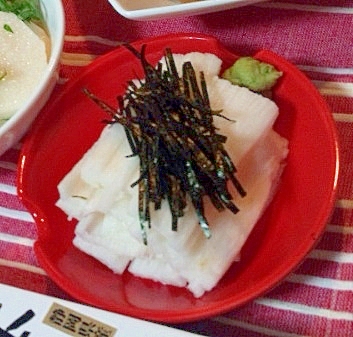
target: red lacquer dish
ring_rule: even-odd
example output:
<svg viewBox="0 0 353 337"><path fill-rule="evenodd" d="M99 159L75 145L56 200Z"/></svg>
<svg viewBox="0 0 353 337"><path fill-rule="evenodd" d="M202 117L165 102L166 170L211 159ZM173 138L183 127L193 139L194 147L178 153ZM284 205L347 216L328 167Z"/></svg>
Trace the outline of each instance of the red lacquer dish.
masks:
<svg viewBox="0 0 353 337"><path fill-rule="evenodd" d="M116 95L124 93L126 81L143 74L138 60L122 46L115 50L99 58L86 68L80 76L67 85L60 95L47 104L25 140L21 153L18 180L18 194L35 219L38 231L38 238L34 247L38 260L51 279L77 300L111 311L140 318L162 322L185 322L212 316L237 307L265 293L286 277L305 257L314 246L324 230L334 204L338 173L338 150L336 130L331 114L323 99L309 80L294 66L276 54L265 50L258 52L254 57L272 64L284 74L276 86L273 98L280 108L280 114L275 125L275 130L288 139L290 150L286 167L276 196L256 226L243 248L240 262L234 264L214 289L197 300L185 289L164 285L132 276L128 272L118 276L94 259L76 249L72 244L75 222L67 220L66 215L54 205L58 198L57 186L60 180L91 146L98 137L105 124L99 122L107 116L92 104L82 92L82 87L89 87L91 91L116 105ZM175 54L195 51L214 53L222 59L225 67L230 66L238 56L222 47L213 37L196 34L176 34L148 39L132 44L139 49L146 42L146 57L151 63L156 62L162 57L165 47L170 47Z"/></svg>

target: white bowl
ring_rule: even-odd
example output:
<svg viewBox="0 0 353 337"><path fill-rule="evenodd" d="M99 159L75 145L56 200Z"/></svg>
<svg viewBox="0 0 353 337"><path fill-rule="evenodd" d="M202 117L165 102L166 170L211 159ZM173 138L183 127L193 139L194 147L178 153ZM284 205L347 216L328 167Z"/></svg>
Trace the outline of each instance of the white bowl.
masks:
<svg viewBox="0 0 353 337"><path fill-rule="evenodd" d="M225 10L257 3L264 0L196 0L137 0L108 0L118 13L129 19L138 20L151 20L170 17L196 15Z"/></svg>
<svg viewBox="0 0 353 337"><path fill-rule="evenodd" d="M4 124L0 128L0 155L16 144L24 135L42 108L49 98L58 78L58 67L63 45L65 29L65 20L64 11L61 0L41 0L41 4L44 18L48 28L51 41L51 52L47 68L38 86L34 88L30 97L24 106L19 110Z"/></svg>

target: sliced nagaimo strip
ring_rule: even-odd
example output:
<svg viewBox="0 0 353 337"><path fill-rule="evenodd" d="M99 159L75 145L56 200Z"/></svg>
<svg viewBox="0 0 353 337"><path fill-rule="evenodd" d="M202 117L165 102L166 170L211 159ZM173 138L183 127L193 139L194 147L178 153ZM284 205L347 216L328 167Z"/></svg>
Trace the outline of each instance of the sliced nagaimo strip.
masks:
<svg viewBox="0 0 353 337"><path fill-rule="evenodd" d="M126 138L122 128L119 124L112 127L109 126L104 128L100 136L100 141L94 144L85 157L80 173L82 179L88 184L96 188L108 185L102 181L105 181L113 178L114 173L109 170L110 163L117 157L120 158L119 154L119 150ZM96 159L93 161L88 159L90 156ZM131 153L124 153L120 155L127 155Z"/></svg>
<svg viewBox="0 0 353 337"><path fill-rule="evenodd" d="M58 186L60 197L56 204L60 208L71 218L79 219L89 213L97 211L104 213L111 209L116 201L123 196L129 187L126 183L127 179L131 183L138 178L138 167L139 159L136 157L125 158L131 153L122 125L117 124L105 126L99 138L61 181Z"/></svg>
<svg viewBox="0 0 353 337"><path fill-rule="evenodd" d="M124 131L121 125L112 125L107 127L114 136L116 133L120 133L119 137L124 136L119 139L119 146L115 152L111 156L109 161L104 168L102 167L101 171L97 171L95 175L91 174L95 171L91 167L95 165L95 162L89 161L84 165L81 172L85 177L85 181L90 184L92 178L99 185L98 186L91 198L87 200L85 212L94 212L96 211L106 213L110 211L119 200L125 198L131 188L130 185L138 179L139 175L139 159L137 156L129 157L131 154L131 150ZM112 137L111 142L115 141Z"/></svg>
<svg viewBox="0 0 353 337"><path fill-rule="evenodd" d="M192 52L185 54L173 54L174 61L177 69L181 76L181 71L182 67L185 62L191 62L196 73L203 71L206 77L218 76L221 70L222 60L215 55L211 53ZM165 59L161 59L160 62L163 66L163 69L166 69L166 65Z"/></svg>
<svg viewBox="0 0 353 337"><path fill-rule="evenodd" d="M139 256L132 260L132 261L128 268L129 272L136 276L152 280L156 282L159 282L165 285L171 285L179 287L186 287L188 283L186 279L173 267L171 265L164 255L160 254L154 255L153 253L153 257L149 256Z"/></svg>
<svg viewBox="0 0 353 337"><path fill-rule="evenodd" d="M77 219L81 219L85 214L85 207L88 201L95 192L95 188L93 186L89 185L81 178L80 173L83 160L81 160L75 165L67 175L62 179L58 185L59 198L55 205L65 212L68 216L68 220ZM85 156L89 155L87 153Z"/></svg>
<svg viewBox="0 0 353 337"><path fill-rule="evenodd" d="M103 130L98 140L93 145L64 177L58 185L58 189L60 197L56 204L60 208L71 218L79 219L86 214L85 208L88 202L94 195L99 186L100 185L96 182L97 176L101 176L102 171L118 150L120 143L119 141L121 133L114 128L107 128L106 126ZM91 181L87 181L86 173L90 169L92 170Z"/></svg>
<svg viewBox="0 0 353 337"><path fill-rule="evenodd" d="M216 77L213 77L211 81L208 85L209 97L211 104L211 108L215 111L221 110L221 115L226 117L233 122L219 116L214 116L214 125L218 128L220 133L227 137L227 150L236 165L259 140L271 130L275 121L278 116L278 107L273 101L259 94L252 92L246 88L233 85L227 80Z"/></svg>
<svg viewBox="0 0 353 337"><path fill-rule="evenodd" d="M0 12L0 69L2 74L5 75L0 81L0 120L9 118L15 112L27 101L40 79L47 66L47 58L45 42L36 34L21 20L13 13Z"/></svg>
<svg viewBox="0 0 353 337"><path fill-rule="evenodd" d="M95 212L97 213L90 213L77 223L75 234L76 234L73 243L83 251L100 261L115 272L117 273L121 273L126 269L132 258L144 254L146 247L137 239L132 236L129 230L129 227L119 219L115 217Z"/></svg>

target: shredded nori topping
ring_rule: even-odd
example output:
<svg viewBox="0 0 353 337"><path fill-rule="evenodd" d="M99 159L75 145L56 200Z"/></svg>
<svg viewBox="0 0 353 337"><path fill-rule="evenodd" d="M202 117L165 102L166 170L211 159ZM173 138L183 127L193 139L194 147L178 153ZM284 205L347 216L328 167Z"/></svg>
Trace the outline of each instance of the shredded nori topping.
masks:
<svg viewBox="0 0 353 337"><path fill-rule="evenodd" d="M138 205L140 222L144 243L147 243L147 227L151 226L150 206L160 210L162 201L167 198L172 216L172 230L177 230L179 218L183 216L188 199L192 202L198 217L199 223L206 237L211 237L211 231L204 212L204 197L208 196L218 210L228 209L234 213L238 213L238 208L233 202L227 184L231 182L241 196L245 196L245 192L235 175L236 168L224 147L227 138L220 134L213 124L213 117L224 118L219 111L212 111L209 100L206 83L203 72L197 75L191 63L185 62L182 69L182 76L178 75L171 49L165 49L166 70L160 63L155 67L148 62L145 56L146 45L142 46L141 53L128 44L124 46L133 53L140 61L144 71L145 78L137 83L132 81L128 82L125 95L117 97L118 107L114 108L104 102L88 90L84 89L85 94L108 113L111 119L106 123L119 123L124 126L133 156L140 156L140 177L132 186L137 185L139 190L139 201Z"/></svg>

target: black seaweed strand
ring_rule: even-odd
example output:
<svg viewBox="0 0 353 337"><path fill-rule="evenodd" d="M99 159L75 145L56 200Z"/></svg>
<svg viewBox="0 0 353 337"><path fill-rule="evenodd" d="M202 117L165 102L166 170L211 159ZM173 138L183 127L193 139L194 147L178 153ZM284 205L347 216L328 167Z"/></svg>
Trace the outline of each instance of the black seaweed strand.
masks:
<svg viewBox="0 0 353 337"><path fill-rule="evenodd" d="M85 88L84 93L109 115L111 119L110 123L119 123L124 126L133 155L138 155L140 160L140 177L132 186L138 185L139 194L138 205L140 224L144 242L147 245L147 230L151 225L150 206L160 210L162 200L167 199L172 217L171 229L177 231L179 218L183 216L188 200L190 200L195 209L202 230L208 239L212 234L204 212L204 197L208 197L218 210L228 209L234 213L238 212L238 208L233 202L227 184L232 183L241 197L247 194L235 176L236 168L224 147L226 137L218 133L213 123L213 116L222 116L220 111L212 111L209 100L206 82L203 73L199 73L199 79L190 61L183 64L181 78L178 73L171 50L167 48L165 52L166 70L159 64L154 68L145 57L146 45L142 46L140 52L128 44L124 46L140 60L146 78L137 82L128 82L125 95L117 97L118 109L112 108Z"/></svg>

